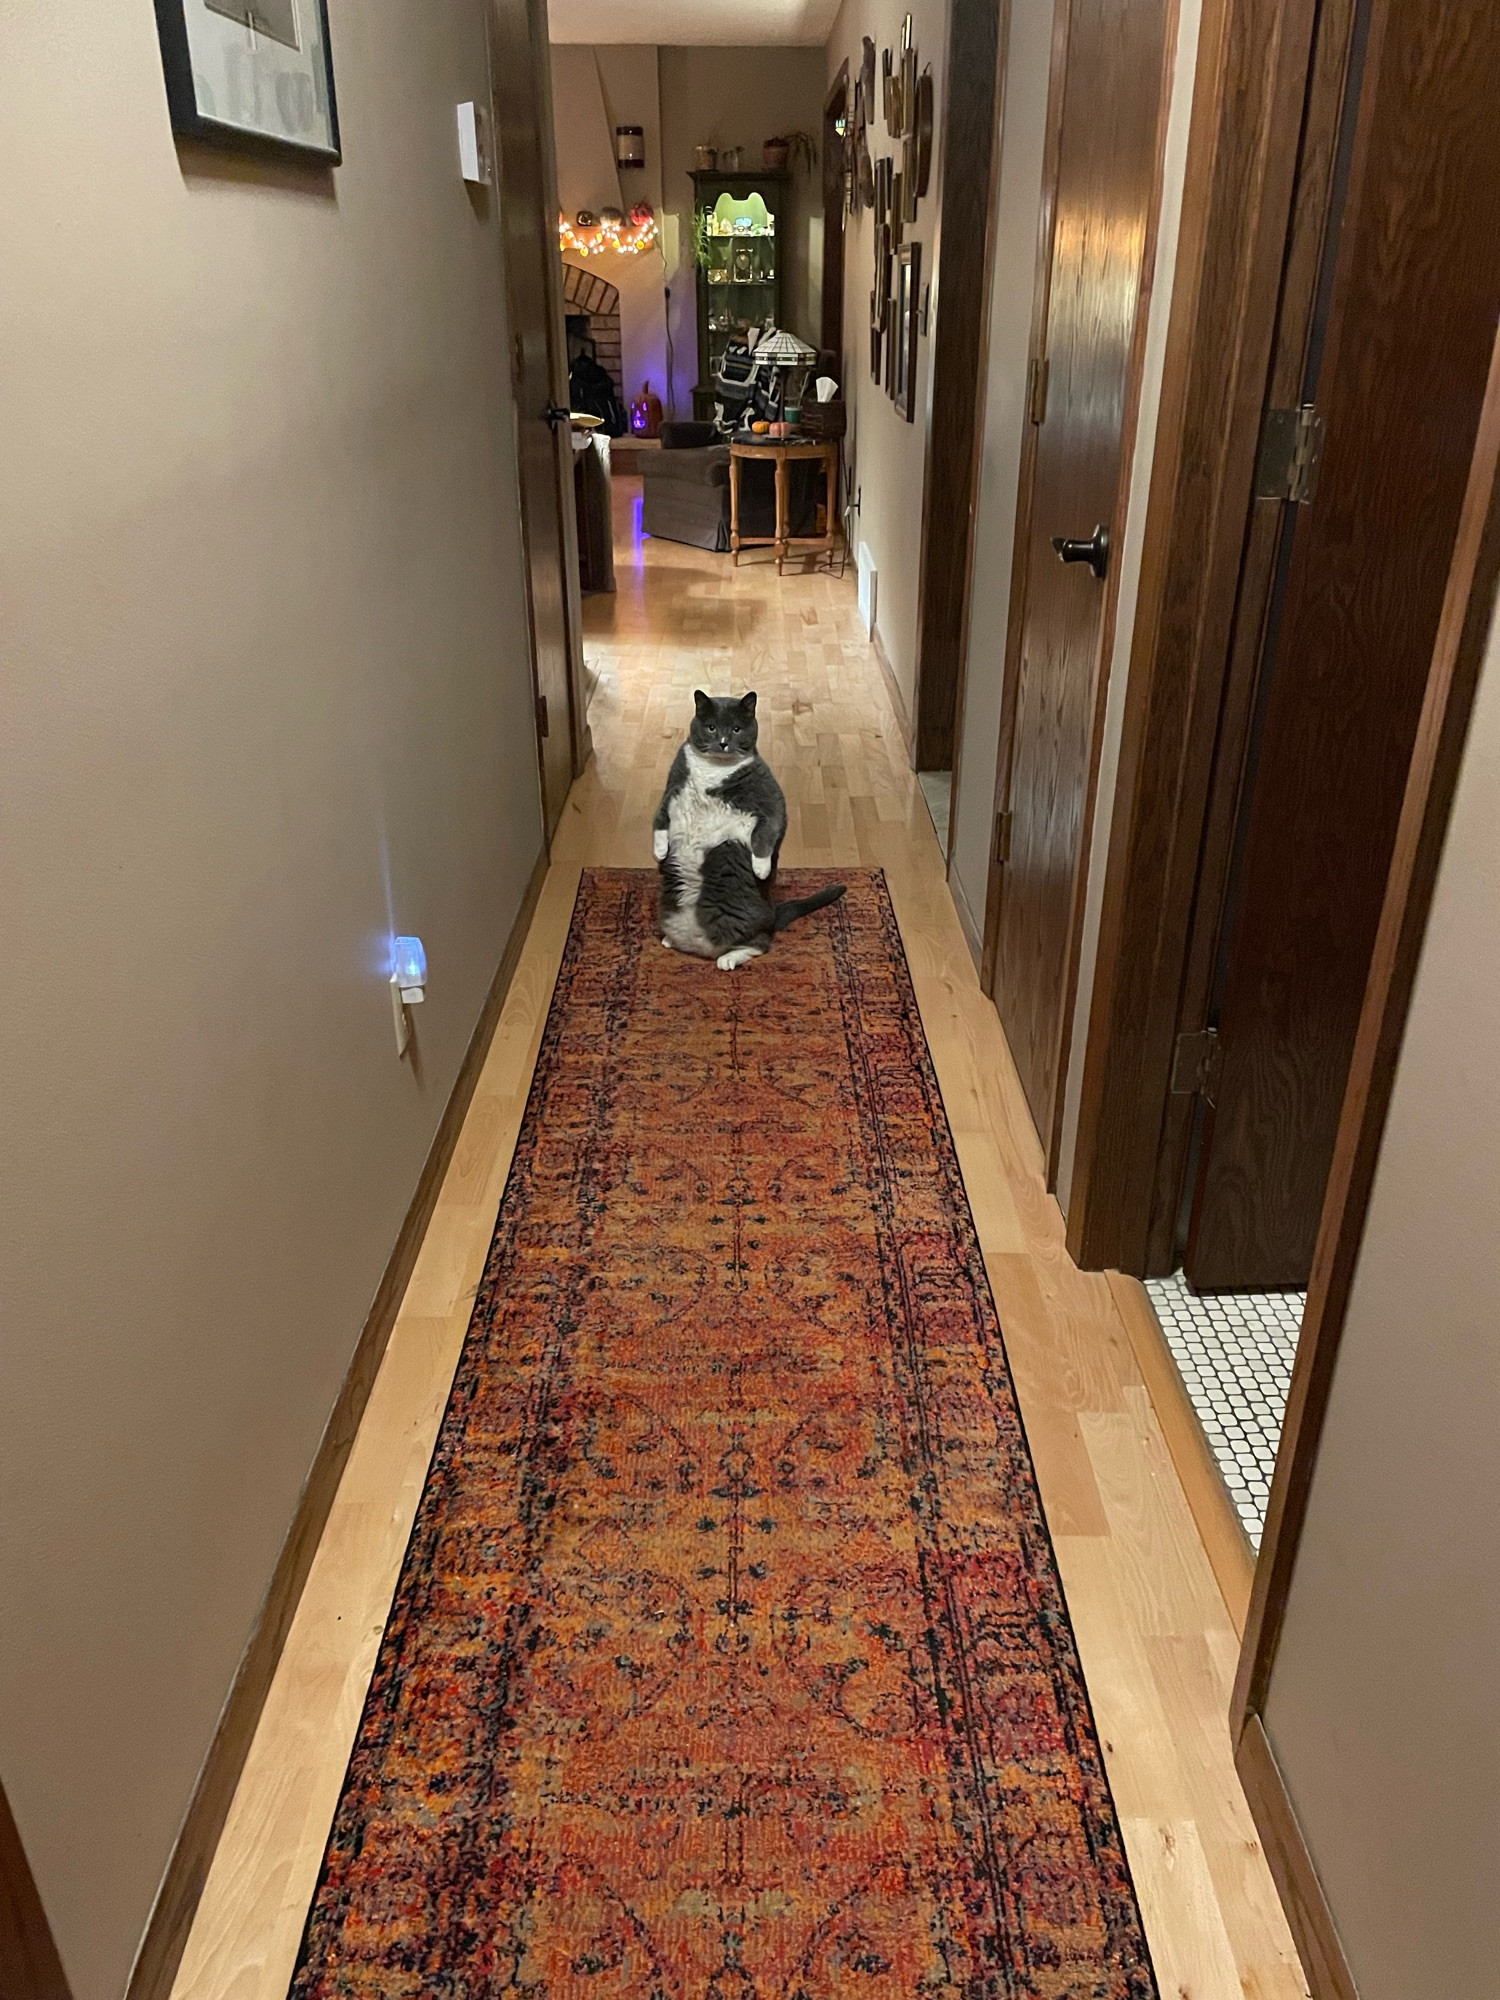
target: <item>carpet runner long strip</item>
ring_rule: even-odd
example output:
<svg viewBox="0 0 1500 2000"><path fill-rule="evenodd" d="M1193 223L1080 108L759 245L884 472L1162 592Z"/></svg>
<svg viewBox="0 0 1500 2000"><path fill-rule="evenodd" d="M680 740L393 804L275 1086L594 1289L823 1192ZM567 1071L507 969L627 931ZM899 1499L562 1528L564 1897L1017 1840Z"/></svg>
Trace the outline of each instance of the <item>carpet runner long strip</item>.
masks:
<svg viewBox="0 0 1500 2000"><path fill-rule="evenodd" d="M730 975L660 947L653 872L585 873L497 1228L362 1718L293 1983L294 2000L477 2000L506 1993L548 2000L1154 2000L1156 1986L983 1264L883 876L851 870L846 900L790 928L767 956ZM828 875L782 875L781 894L806 894Z"/></svg>

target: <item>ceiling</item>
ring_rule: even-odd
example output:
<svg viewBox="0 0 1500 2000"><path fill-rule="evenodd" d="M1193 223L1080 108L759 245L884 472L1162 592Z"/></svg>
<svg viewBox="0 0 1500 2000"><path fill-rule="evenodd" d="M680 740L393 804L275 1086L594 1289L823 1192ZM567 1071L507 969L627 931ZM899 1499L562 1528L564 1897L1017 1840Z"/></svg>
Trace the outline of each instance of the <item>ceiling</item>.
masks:
<svg viewBox="0 0 1500 2000"><path fill-rule="evenodd" d="M561 43L631 43L677 45L741 46L756 44L821 46L828 41L840 0L633 0L549 0L549 39Z"/></svg>

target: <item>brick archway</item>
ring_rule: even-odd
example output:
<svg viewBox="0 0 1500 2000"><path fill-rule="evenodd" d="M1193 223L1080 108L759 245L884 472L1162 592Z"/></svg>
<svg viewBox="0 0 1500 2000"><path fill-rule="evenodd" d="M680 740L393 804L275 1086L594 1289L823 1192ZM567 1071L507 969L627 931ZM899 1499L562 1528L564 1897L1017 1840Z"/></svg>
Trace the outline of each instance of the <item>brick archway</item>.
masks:
<svg viewBox="0 0 1500 2000"><path fill-rule="evenodd" d="M569 316L585 315L588 319L597 359L610 375L623 402L624 395L619 297L618 289L597 274L565 262L563 266L565 311Z"/></svg>

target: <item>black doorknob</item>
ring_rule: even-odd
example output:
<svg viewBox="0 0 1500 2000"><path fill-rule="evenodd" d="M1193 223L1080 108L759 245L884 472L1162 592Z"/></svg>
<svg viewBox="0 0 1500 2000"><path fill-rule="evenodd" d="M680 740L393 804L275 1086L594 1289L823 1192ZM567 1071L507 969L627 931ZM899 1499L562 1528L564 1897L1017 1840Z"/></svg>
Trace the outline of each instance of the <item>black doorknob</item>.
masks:
<svg viewBox="0 0 1500 2000"><path fill-rule="evenodd" d="M1110 541L1107 528L1099 524L1087 540L1053 537L1052 545L1063 563L1087 563L1096 579L1102 579L1107 575Z"/></svg>
<svg viewBox="0 0 1500 2000"><path fill-rule="evenodd" d="M570 419L570 410L550 400L543 410L543 419L555 433L560 426L567 424Z"/></svg>

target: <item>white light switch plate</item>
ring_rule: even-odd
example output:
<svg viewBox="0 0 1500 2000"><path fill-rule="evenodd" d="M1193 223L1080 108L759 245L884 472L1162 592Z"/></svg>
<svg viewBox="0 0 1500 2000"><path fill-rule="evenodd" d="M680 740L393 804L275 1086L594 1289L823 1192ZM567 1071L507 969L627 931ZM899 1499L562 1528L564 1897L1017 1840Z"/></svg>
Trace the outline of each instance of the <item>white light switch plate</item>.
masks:
<svg viewBox="0 0 1500 2000"><path fill-rule="evenodd" d="M488 140L488 122L482 107L471 101L457 105L457 119L461 173L465 181L476 184L488 184L491 179L490 150Z"/></svg>

